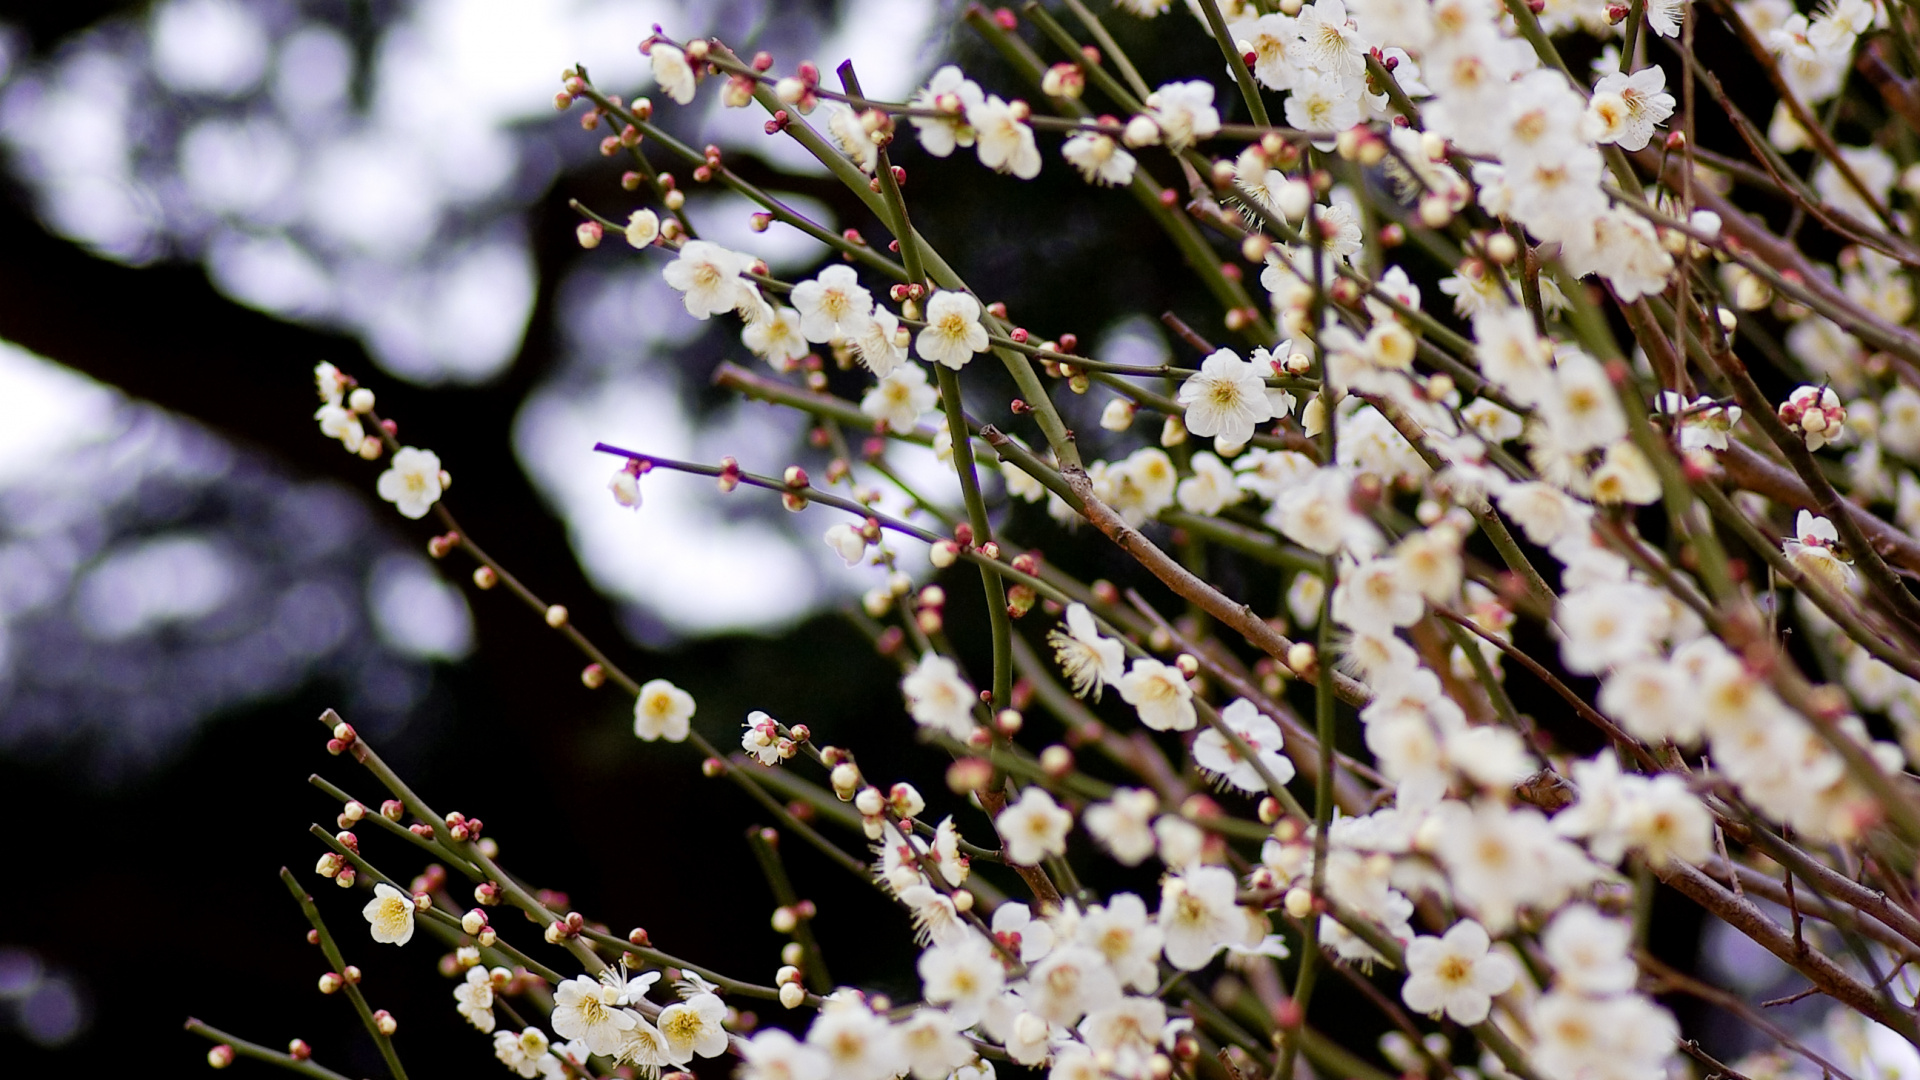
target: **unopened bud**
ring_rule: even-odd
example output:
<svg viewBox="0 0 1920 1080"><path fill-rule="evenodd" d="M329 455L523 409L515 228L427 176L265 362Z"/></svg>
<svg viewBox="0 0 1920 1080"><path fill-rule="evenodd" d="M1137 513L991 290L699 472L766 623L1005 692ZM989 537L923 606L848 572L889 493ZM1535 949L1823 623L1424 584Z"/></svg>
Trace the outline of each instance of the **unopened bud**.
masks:
<svg viewBox="0 0 1920 1080"><path fill-rule="evenodd" d="M779 992L780 1003L786 1008L791 1009L799 1008L805 1002L806 996L804 988L798 982L790 982L781 986Z"/></svg>
<svg viewBox="0 0 1920 1080"><path fill-rule="evenodd" d="M231 1065L235 1058L235 1052L232 1046L227 1044L219 1044L209 1050L207 1056L207 1062L210 1067L217 1069L222 1069Z"/></svg>
<svg viewBox="0 0 1920 1080"><path fill-rule="evenodd" d="M1318 668L1317 653L1313 645L1305 642L1295 642L1287 651L1286 660L1287 666L1298 676L1305 679L1312 679L1317 677Z"/></svg>
<svg viewBox="0 0 1920 1080"><path fill-rule="evenodd" d="M853 762L842 762L834 767L830 774L830 782L837 797L842 801L849 801L853 798L861 783L861 776L858 768Z"/></svg>
<svg viewBox="0 0 1920 1080"><path fill-rule="evenodd" d="M1045 748L1040 755L1039 762L1043 771L1050 777L1058 779L1072 772L1074 764L1074 754L1066 746L1055 744Z"/></svg>

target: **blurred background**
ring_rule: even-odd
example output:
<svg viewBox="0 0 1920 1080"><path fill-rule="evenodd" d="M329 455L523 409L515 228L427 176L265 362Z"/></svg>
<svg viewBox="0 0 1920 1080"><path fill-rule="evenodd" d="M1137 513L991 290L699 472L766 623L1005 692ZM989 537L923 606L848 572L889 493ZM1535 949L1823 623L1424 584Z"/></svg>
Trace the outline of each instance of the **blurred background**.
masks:
<svg viewBox="0 0 1920 1080"><path fill-rule="evenodd" d="M728 320L691 321L659 278L659 261L616 240L588 253L574 242L574 197L619 220L638 205L577 119L551 108L561 69L583 62L601 88L630 95L647 88L639 43L655 25L830 69L853 56L869 95L897 100L949 58L1001 92L1023 93L934 0L167 0L156 3L0 3L0 503L0 783L14 820L0 887L0 1048L12 1076L56 1075L135 1049L145 1067L197 1070L206 1046L178 1029L187 1014L274 1047L300 1035L333 1067L357 1075L382 1071L346 1006L313 993L322 964L275 872L284 863L308 880L409 1047L433 1048L445 1069L493 1070L489 1041L464 1027L426 943L378 954L356 930L361 895L321 888L306 827L339 811L304 781L316 771L377 804L365 774L325 753L316 714L336 706L436 805L485 817L509 867L619 930L646 925L660 946L744 977L770 982L781 939L767 925L773 902L741 839L757 817L732 787L702 780L692 750L633 739L628 700L581 687L581 658L503 591L477 593L463 561L426 558L427 523L408 523L371 494L378 470L314 430L311 367L328 359L373 387L407 443L434 449L457 480L448 501L475 538L640 677L669 676L699 700L698 728L727 746L752 708L811 725L828 742L886 731L890 771L937 790L944 758L908 744L893 672L838 609L881 580L875 568L847 569L818 539L830 520L665 473L648 477L638 514L614 505L596 440L707 462L730 453L758 472L825 464L797 416L733 399L708 385L720 361L752 362ZM935 170L903 139L917 223L966 276L1049 334L1074 330L1104 358L1148 364L1169 353L1153 315L1176 309L1210 337L1224 333L1170 247L1123 194L1091 193L1056 160L1030 185L958 161ZM719 143L733 167L833 228L882 228L799 150L707 88L691 108L661 107L656 118L691 144ZM914 992L904 956L832 943L909 931L905 918L795 843L790 860L841 980ZM780 275L805 276L822 252L793 230L750 233L747 203L695 189L688 208L709 238L762 255ZM1116 22L1150 80L1218 66L1205 37ZM1679 916L1657 939L1672 960L1692 965L1695 923ZM1278 586L1227 559L1217 572L1277 606ZM952 588L951 621L979 628L978 589ZM402 878L420 870L405 850L374 847L374 858ZM1019 536L1041 546L1059 534L1023 507ZM1070 423L1091 434L1103 399L1070 401ZM936 498L947 492L931 462L906 460ZM1742 977L1760 987L1780 978L1760 957ZM1096 550L1076 570L1121 569ZM835 390L858 396L859 379L834 372ZM1094 884L1151 889L1147 875Z"/></svg>

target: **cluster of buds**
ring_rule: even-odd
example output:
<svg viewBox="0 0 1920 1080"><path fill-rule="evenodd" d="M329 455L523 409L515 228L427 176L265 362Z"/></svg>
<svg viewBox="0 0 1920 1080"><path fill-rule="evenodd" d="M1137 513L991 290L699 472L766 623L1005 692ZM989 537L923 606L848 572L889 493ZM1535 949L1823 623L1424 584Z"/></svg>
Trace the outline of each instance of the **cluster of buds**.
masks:
<svg viewBox="0 0 1920 1080"><path fill-rule="evenodd" d="M346 863L342 857L335 852L329 851L321 855L315 867L315 872L322 877L335 880L350 888L355 878L355 870Z"/></svg>
<svg viewBox="0 0 1920 1080"><path fill-rule="evenodd" d="M803 983L804 976L800 968L792 964L785 964L776 972L775 984L779 989L779 999L784 1008L792 1009L800 1007L806 1001L806 993Z"/></svg>
<svg viewBox="0 0 1920 1080"><path fill-rule="evenodd" d="M578 937L585 928L585 919L579 912L569 912L565 916L550 923L544 933L545 940L551 944L558 944Z"/></svg>
<svg viewBox="0 0 1920 1080"><path fill-rule="evenodd" d="M1086 76L1078 64L1063 62L1054 65L1047 70L1042 79L1042 90L1048 97L1069 100L1077 100L1083 95L1086 84Z"/></svg>
<svg viewBox="0 0 1920 1080"><path fill-rule="evenodd" d="M776 83L774 89L775 96L782 102L793 107L802 115L808 115L817 107L819 100L816 92L820 81L819 68L813 63L807 60L799 65L795 75L781 78Z"/></svg>
<svg viewBox="0 0 1920 1080"><path fill-rule="evenodd" d="M818 910L812 901L802 899L791 905L783 905L775 909L771 918L771 926L777 932L790 935L795 932L802 921L814 919Z"/></svg>
<svg viewBox="0 0 1920 1080"><path fill-rule="evenodd" d="M829 781L836 795L843 802L851 801L862 786L862 775L851 754L844 749L829 746L821 749L821 760L830 767Z"/></svg>
<svg viewBox="0 0 1920 1080"><path fill-rule="evenodd" d="M336 725L326 745L329 754L337 756L348 750L356 742L356 733L351 725L343 721Z"/></svg>
<svg viewBox="0 0 1920 1080"><path fill-rule="evenodd" d="M1847 411L1831 387L1806 385L1796 388L1778 410L1778 417L1791 431L1803 437L1809 450L1816 451L1831 443L1838 442L1843 437Z"/></svg>
<svg viewBox="0 0 1920 1080"><path fill-rule="evenodd" d="M454 840L461 842L479 839L483 825L479 818L469 818L457 811L448 813L443 822Z"/></svg>
<svg viewBox="0 0 1920 1080"><path fill-rule="evenodd" d="M944 626L944 605L946 597L943 589L938 584L929 584L919 591L915 599L915 616L917 624L923 632L930 635L940 632Z"/></svg>
<svg viewBox="0 0 1920 1080"><path fill-rule="evenodd" d="M862 816L864 829L869 838L877 840L883 835L883 826L890 816L901 821L913 819L925 811L926 805L924 799L913 785L900 781L884 794L875 786L867 786L859 790L853 801L856 809Z"/></svg>

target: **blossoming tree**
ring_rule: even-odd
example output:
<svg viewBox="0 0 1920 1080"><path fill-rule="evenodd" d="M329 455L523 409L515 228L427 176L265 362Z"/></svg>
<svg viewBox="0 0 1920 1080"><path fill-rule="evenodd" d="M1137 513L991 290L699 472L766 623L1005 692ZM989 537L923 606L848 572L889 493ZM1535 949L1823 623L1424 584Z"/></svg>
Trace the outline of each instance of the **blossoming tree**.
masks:
<svg viewBox="0 0 1920 1080"><path fill-rule="evenodd" d="M586 654L585 683L631 694L638 739L682 744L780 822L756 841L788 943L768 977L717 971L591 920L505 870L478 817L437 811L331 711L328 749L363 766L380 799L315 779L342 804L338 835L316 828L322 878L367 888L371 946L432 939L451 952L454 1006L520 1077L656 1075L731 1056L747 1080L968 1080L1028 1068L1057 1079L1279 1076L1657 1080L1686 1065L1740 1077L1682 1034L1656 993L1689 993L1730 1012L1780 1049L1767 1075L1883 1075L1913 1043L1920 793L1905 770L1920 747L1920 542L1920 335L1911 326L1919 30L1906 7L1842 0L1809 16L1782 0L1638 1L1296 0L1126 0L1102 15L1067 1L962 16L1025 84L988 87L945 65L906 103L867 99L855 75L658 33L643 44L661 97L682 106L713 92L818 158L892 238L883 245L815 222L653 123L654 102L613 96L573 69L554 103L601 127L636 205L580 207L585 247L614 231L654 260L692 318L731 320L769 373L722 361L715 380L743 395L806 414L835 456L820 483L800 467L684 462L613 445L612 498L638 509L651 472L710 476L729 497L777 497L847 562L885 572L854 615L900 672L901 722L851 747L817 745L806 717L745 716L735 754L669 672L629 673L457 526L439 458L399 441L370 389L322 364L320 430L385 468L375 489L409 519L436 518L435 557L472 559L477 589L506 588ZM1066 330L1027 326L920 235L891 146L906 137L949 167L1036 177L1056 154L1094 199L1128 199L1172 240L1217 307L1162 316L1191 359L1152 367L1096 360ZM913 1002L835 984L778 852L780 836L808 845L910 913L918 935L896 944L921 989ZM1837 1049L1807 1039L1644 948L1657 890L1686 898L1798 972L1828 1002ZM798 282L707 238L663 159L758 203L754 226L797 228L838 261ZM1218 46L1215 70L1150 87L1110 31L1141 19ZM329 967L319 989L351 998L396 1077L404 1076L394 1016L376 1010L345 948L289 873ZM1750 119L1692 47L1709 20L1748 48L1778 93L1771 119ZM1379 1046L1345 1046L1322 1031L1315 987L1349 979L1378 1010ZM1128 580L1080 580L1030 544L1042 505L1077 544L1124 554ZM930 797L869 764L910 736L951 755L948 788ZM957 478L958 506L913 490L888 460L907 446L931 447ZM285 1054L193 1022L222 1066L240 1055L331 1078L299 1041ZM1090 889L1080 875L1095 860L1158 868L1158 896ZM1099 387L1098 423L1125 452L1090 461L1066 420ZM1713 152L1689 134L1709 109L1731 124L1740 145ZM984 624L946 617L948 589L984 589ZM1576 75L1559 48L1599 45L1593 76ZM859 400L832 393L826 365L862 375ZM1020 397L994 398L977 365L1002 367ZM541 941L494 920L509 908L545 927ZM913 513L885 512L880 484L904 490ZM924 548L938 580L915 580L905 556ZM755 1024L736 1005L750 999L786 1010ZM1527 716L1515 699L1556 701L1559 716ZM409 889L396 866L428 859Z"/></svg>

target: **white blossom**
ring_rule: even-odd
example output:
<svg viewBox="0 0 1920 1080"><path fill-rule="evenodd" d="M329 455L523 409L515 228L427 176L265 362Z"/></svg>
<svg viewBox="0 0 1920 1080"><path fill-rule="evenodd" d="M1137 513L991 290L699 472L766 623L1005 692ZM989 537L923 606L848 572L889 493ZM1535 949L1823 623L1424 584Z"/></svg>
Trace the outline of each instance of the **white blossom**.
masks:
<svg viewBox="0 0 1920 1080"><path fill-rule="evenodd" d="M889 431L903 433L913 432L917 427L920 417L933 409L939 400L938 391L929 384L925 370L917 365L903 363L886 374L862 398L860 406L862 414L886 423Z"/></svg>
<svg viewBox="0 0 1920 1080"><path fill-rule="evenodd" d="M978 700L973 690L960 676L958 667L951 659L929 652L902 681L901 688L915 723L963 741L974 730L973 709Z"/></svg>
<svg viewBox="0 0 1920 1080"><path fill-rule="evenodd" d="M1192 703L1192 692L1182 672L1150 657L1139 657L1134 660L1129 670L1115 685L1124 700L1135 707L1143 724L1155 730L1187 731L1197 724L1197 714Z"/></svg>
<svg viewBox="0 0 1920 1080"><path fill-rule="evenodd" d="M926 305L926 325L915 338L915 349L921 357L955 370L964 367L976 353L987 351L990 346L988 331L980 322L981 310L979 302L966 292L936 291Z"/></svg>
<svg viewBox="0 0 1920 1080"><path fill-rule="evenodd" d="M690 721L696 707L692 696L667 680L655 678L642 685L634 706L634 730L637 737L650 742L662 738L672 742L684 741L690 732Z"/></svg>
<svg viewBox="0 0 1920 1080"><path fill-rule="evenodd" d="M1258 711L1254 703L1244 698L1237 698L1219 712L1221 722L1241 737L1275 781L1283 785L1293 778L1295 771L1292 761L1281 754L1282 733L1276 722ZM1232 786L1248 792L1265 792L1268 786L1251 761L1244 758L1220 731L1210 727L1196 736L1192 749L1195 764Z"/></svg>
<svg viewBox="0 0 1920 1080"><path fill-rule="evenodd" d="M1229 349L1219 349L1203 360L1199 371L1184 381L1175 397L1184 410L1184 423L1189 432L1203 437L1216 436L1230 444L1243 444L1250 440L1257 426L1275 416L1265 392L1265 374L1253 362L1245 361Z"/></svg>
<svg viewBox="0 0 1920 1080"><path fill-rule="evenodd" d="M815 278L795 284L790 296L793 307L801 314L800 329L808 341L818 342L856 338L863 332L871 318L873 303L871 293L859 284L857 275L851 266L836 263L824 269Z"/></svg>
<svg viewBox="0 0 1920 1080"><path fill-rule="evenodd" d="M1066 836L1073 823L1072 813L1058 805L1046 791L1036 786L1030 786L1021 792L1019 800L1007 806L995 819L995 826L1004 841L1007 860L1018 865L1037 865L1047 857L1063 855L1066 849Z"/></svg>
<svg viewBox="0 0 1920 1080"><path fill-rule="evenodd" d="M685 105L692 101L696 90L696 74L685 52L679 48L663 42L655 42L648 52L653 78L662 91L679 104Z"/></svg>
<svg viewBox="0 0 1920 1080"><path fill-rule="evenodd" d="M1064 629L1053 629L1048 632L1047 641L1053 647L1055 658L1077 696L1084 698L1090 695L1097 702L1105 685L1115 683L1123 676L1125 665L1125 646L1119 641L1100 634L1090 611L1083 604L1071 603L1065 611Z"/></svg>
<svg viewBox="0 0 1920 1080"><path fill-rule="evenodd" d="M1402 988L1401 997L1415 1011L1436 1015L1443 1012L1456 1023L1470 1026L1484 1021L1490 1012L1491 998L1507 991L1516 981L1519 966L1506 955L1490 951L1490 937L1478 922L1466 919L1457 922L1442 937L1420 936L1407 944L1405 956L1409 975Z"/></svg>
<svg viewBox="0 0 1920 1080"><path fill-rule="evenodd" d="M403 516L416 520L425 516L444 491L441 464L434 452L405 446L393 455L390 466L377 480L376 489L381 499L393 503Z"/></svg>
<svg viewBox="0 0 1920 1080"><path fill-rule="evenodd" d="M723 1024L727 1010L720 998L709 992L697 992L683 1001L674 1003L663 1009L656 1019L656 1026L665 1041L668 1058L673 1064L683 1065L695 1057L711 1058L727 1052L728 1040Z"/></svg>
<svg viewBox="0 0 1920 1080"><path fill-rule="evenodd" d="M371 937L378 943L404 945L412 938L415 922L415 906L412 897L383 881L374 886L374 897L363 906L363 915L370 925Z"/></svg>
<svg viewBox="0 0 1920 1080"><path fill-rule="evenodd" d="M1024 120L1024 107L989 94L984 102L968 107L968 121L975 132L977 154L983 166L1024 179L1031 179L1039 174L1042 162L1032 129Z"/></svg>
<svg viewBox="0 0 1920 1080"><path fill-rule="evenodd" d="M584 1040L594 1054L613 1054L619 1050L627 1032L634 1028L638 1018L618 1004L619 991L586 975L580 975L561 983L554 992L554 1002L550 1019L555 1032L562 1038Z"/></svg>
<svg viewBox="0 0 1920 1080"><path fill-rule="evenodd" d="M1244 941L1249 925L1234 901L1236 885L1233 873L1223 867L1197 866L1168 878L1163 885L1158 922L1164 936L1164 952L1168 963L1182 971L1199 971L1227 945Z"/></svg>
<svg viewBox="0 0 1920 1080"><path fill-rule="evenodd" d="M752 256L732 251L706 240L690 240L680 250L676 259L663 268L663 277L669 286L683 293L683 303L690 315L703 320L715 314L731 311L752 311L761 301L756 289L742 275L751 269L755 261Z"/></svg>

